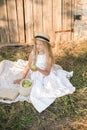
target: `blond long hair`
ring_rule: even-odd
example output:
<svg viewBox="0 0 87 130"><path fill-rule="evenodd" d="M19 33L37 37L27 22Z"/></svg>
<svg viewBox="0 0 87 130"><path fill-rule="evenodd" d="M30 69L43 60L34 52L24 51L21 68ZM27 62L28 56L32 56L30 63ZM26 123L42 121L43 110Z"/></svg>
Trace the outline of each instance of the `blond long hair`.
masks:
<svg viewBox="0 0 87 130"><path fill-rule="evenodd" d="M44 45L45 49L46 59L46 63L50 62L49 61L49 58L51 58L51 61L52 65L55 63L53 54L52 49L52 47L48 42L42 41ZM33 54L33 63L36 64L36 61L38 53L36 48L36 44L34 43L37 41L34 41Z"/></svg>

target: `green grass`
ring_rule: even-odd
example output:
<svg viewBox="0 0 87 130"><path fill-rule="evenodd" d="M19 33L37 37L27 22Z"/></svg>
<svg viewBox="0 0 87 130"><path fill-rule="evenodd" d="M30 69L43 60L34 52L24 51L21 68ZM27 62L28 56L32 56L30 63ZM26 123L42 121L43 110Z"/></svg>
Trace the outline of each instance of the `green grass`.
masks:
<svg viewBox="0 0 87 130"><path fill-rule="evenodd" d="M64 52L62 53L57 53L55 57L57 65L58 64L59 64L65 69L69 71L74 71L74 75L71 81L72 83L76 88L76 92L70 95L67 95L63 97L59 98L56 99L55 102L44 111L40 114L36 111L32 105L26 102L19 102L11 104L12 105L8 104L0 103L0 130L87 130L87 48L86 43L82 43L78 45L76 44L69 44L68 48L67 50L66 45L60 48L58 52ZM0 61L4 59L16 60L20 58L25 59L25 61L28 57L28 53L31 51L32 47L27 47L29 48L23 47L12 47L8 48L2 48L0 51ZM60 44L59 48L61 46Z"/></svg>

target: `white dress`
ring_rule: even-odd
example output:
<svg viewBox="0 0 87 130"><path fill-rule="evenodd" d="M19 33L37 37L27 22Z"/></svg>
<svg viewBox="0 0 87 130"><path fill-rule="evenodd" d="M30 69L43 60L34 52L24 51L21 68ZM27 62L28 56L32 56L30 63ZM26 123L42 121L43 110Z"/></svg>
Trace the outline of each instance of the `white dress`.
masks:
<svg viewBox="0 0 87 130"><path fill-rule="evenodd" d="M32 90L30 96L26 97L20 95L14 100L16 101L8 101L0 100L1 102L10 103L20 101L26 101L31 102L38 112L42 112L44 110L55 101L56 98L69 94L71 94L75 91L75 87L70 83L69 78L73 76L73 71L69 72L66 71L61 68L61 66L55 64L52 68L50 74L47 76L44 75L38 71L34 72L33 72L30 70L28 75L30 76L33 82L33 85ZM7 88L12 88L19 89L19 85L15 84L13 84L13 80L17 79L17 78L21 77L22 74L25 67L27 63L28 62L20 59L16 62L14 62L7 60L5 60L0 63L0 88L4 87ZM45 69L46 63L46 56L44 55L38 55L36 65L42 69Z"/></svg>

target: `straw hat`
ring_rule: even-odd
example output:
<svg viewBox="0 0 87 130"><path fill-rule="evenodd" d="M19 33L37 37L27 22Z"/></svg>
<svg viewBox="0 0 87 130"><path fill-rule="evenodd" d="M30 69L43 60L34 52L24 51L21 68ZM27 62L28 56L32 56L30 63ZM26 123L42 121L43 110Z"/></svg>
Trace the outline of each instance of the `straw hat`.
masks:
<svg viewBox="0 0 87 130"><path fill-rule="evenodd" d="M50 44L50 38L47 34L43 33L41 33L37 34L34 38L42 41L44 41Z"/></svg>

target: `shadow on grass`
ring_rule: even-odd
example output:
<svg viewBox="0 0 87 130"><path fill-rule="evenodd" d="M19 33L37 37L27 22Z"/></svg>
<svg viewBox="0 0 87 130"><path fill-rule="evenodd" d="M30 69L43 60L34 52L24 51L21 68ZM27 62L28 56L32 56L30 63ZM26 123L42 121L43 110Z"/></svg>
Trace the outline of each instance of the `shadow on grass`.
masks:
<svg viewBox="0 0 87 130"><path fill-rule="evenodd" d="M87 87L87 52L83 52L85 53L81 54L76 57L72 55L66 54L66 56L61 58L56 57L56 63L61 65L64 69L68 71L72 71L73 70L74 71L74 75L71 81L76 88L78 89L82 88Z"/></svg>

